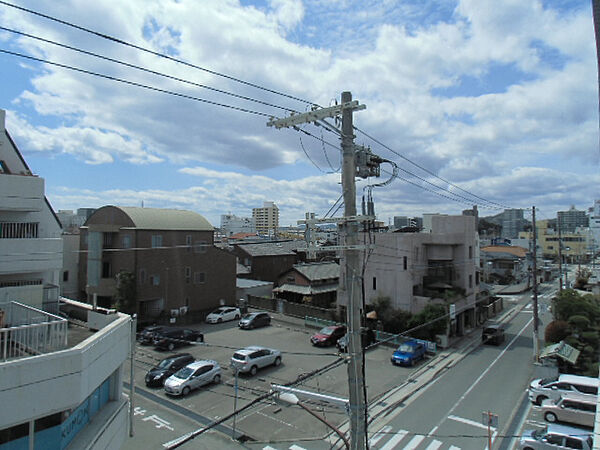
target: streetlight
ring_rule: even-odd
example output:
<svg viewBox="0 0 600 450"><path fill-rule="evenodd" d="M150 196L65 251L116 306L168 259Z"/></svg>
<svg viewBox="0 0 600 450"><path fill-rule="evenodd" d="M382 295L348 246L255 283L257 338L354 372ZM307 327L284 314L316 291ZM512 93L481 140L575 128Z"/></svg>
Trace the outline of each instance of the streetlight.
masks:
<svg viewBox="0 0 600 450"><path fill-rule="evenodd" d="M313 411L301 402L295 394L284 392L279 394L278 398L282 401L290 404L299 406L307 412L330 428L342 439L347 449L350 449L350 444L346 436L339 429L322 417Z"/></svg>

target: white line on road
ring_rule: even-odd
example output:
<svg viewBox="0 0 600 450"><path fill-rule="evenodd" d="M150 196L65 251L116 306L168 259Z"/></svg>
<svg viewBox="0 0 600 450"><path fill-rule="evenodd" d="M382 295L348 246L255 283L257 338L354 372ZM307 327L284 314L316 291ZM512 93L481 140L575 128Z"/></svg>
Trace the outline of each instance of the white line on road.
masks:
<svg viewBox="0 0 600 450"><path fill-rule="evenodd" d="M492 368L500 359L507 351L516 340L532 322L534 318L531 318L515 336L496 358L493 361L479 376L465 392L457 401L448 412L447 416L442 419L429 433L428 436L431 436L447 418L450 414L451 415L458 406L475 387L481 380Z"/></svg>
<svg viewBox="0 0 600 450"><path fill-rule="evenodd" d="M417 435L413 437L413 438L404 449L405 450L412 450L417 447L420 443L425 437L426 436L421 435Z"/></svg>
<svg viewBox="0 0 600 450"><path fill-rule="evenodd" d="M457 447L452 445L449 449L450 450L461 450L460 447Z"/></svg>
<svg viewBox="0 0 600 450"><path fill-rule="evenodd" d="M426 449L427 450L437 450L442 444L442 442L437 440L433 440L428 446Z"/></svg>
<svg viewBox="0 0 600 450"><path fill-rule="evenodd" d="M449 419L461 422L475 427L482 428L487 430L487 425L482 425L484 424L468 419L459 417L457 416L452 415L448 416L448 420ZM495 430L495 427L491 427L492 430Z"/></svg>
<svg viewBox="0 0 600 450"><path fill-rule="evenodd" d="M390 450L394 449L399 442L406 436L408 432L404 430L399 430L393 437L393 438L388 441L380 450Z"/></svg>
<svg viewBox="0 0 600 450"><path fill-rule="evenodd" d="M376 433L375 434L372 438L370 438L368 442L370 446L374 446L377 442L383 438L385 434L391 431L392 427L390 426L385 426Z"/></svg>
<svg viewBox="0 0 600 450"><path fill-rule="evenodd" d="M290 446L289 449L290 450L305 450L304 448L294 444L295 445Z"/></svg>

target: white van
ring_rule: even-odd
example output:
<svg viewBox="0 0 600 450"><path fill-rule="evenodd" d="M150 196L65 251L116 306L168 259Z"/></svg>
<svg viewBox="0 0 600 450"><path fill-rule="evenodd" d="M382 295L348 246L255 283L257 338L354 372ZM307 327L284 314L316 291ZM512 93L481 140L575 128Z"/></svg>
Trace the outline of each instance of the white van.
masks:
<svg viewBox="0 0 600 450"><path fill-rule="evenodd" d="M598 393L598 389L600 382L598 378L587 377L567 374L563 374L555 378L535 379L530 384L528 391L529 400L541 406L542 401L546 399L558 400L561 395L572 393L586 394L596 396Z"/></svg>

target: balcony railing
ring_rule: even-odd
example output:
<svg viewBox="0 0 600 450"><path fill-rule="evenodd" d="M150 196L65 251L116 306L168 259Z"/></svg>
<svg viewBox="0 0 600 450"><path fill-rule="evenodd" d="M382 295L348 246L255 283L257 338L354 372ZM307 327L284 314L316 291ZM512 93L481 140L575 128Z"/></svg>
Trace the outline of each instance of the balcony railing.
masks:
<svg viewBox="0 0 600 450"><path fill-rule="evenodd" d="M68 323L66 319L14 301L9 303L0 303L0 361L31 356L63 350L67 347L67 335Z"/></svg>

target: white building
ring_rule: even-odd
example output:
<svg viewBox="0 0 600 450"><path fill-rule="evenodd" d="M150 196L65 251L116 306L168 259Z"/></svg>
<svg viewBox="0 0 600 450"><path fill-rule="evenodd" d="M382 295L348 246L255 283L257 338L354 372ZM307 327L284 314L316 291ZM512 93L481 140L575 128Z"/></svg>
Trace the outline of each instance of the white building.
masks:
<svg viewBox="0 0 600 450"><path fill-rule="evenodd" d="M0 347L0 446L0 450L56 449L79 450L104 450L121 448L127 436L128 402L122 392L125 362L130 352L132 342L130 317L119 313L109 314L97 314L103 323L94 325L99 331L93 331L75 326L67 327L66 319L14 302L0 304L3 315L0 328L0 341L9 343ZM88 310L90 320L95 321L94 313ZM28 354L21 351L25 346L29 349Z"/></svg>
<svg viewBox="0 0 600 450"><path fill-rule="evenodd" d="M5 111L0 109L0 302L15 300L52 312L57 307L62 260L61 225L44 194L44 179L32 173L5 127Z"/></svg>
<svg viewBox="0 0 600 450"><path fill-rule="evenodd" d="M220 226L221 230L225 236L230 236L239 233L256 233L255 221L253 218L243 217L239 217L235 215L231 214L221 215L221 224Z"/></svg>
<svg viewBox="0 0 600 450"><path fill-rule="evenodd" d="M588 252L596 254L600 251L600 200L595 200L593 208L589 218L589 226L591 234L591 239L589 243L589 247Z"/></svg>

